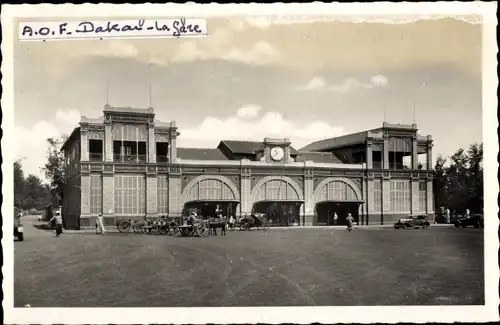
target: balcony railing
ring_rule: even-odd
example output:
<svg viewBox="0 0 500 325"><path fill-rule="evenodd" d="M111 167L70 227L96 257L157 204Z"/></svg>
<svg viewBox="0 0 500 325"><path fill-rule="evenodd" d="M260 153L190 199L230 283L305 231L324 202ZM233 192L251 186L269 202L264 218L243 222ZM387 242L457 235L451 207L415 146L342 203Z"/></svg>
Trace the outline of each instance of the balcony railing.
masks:
<svg viewBox="0 0 500 325"><path fill-rule="evenodd" d="M114 157L114 162L126 162L131 163L146 162L147 160L147 155L125 155L115 154Z"/></svg>
<svg viewBox="0 0 500 325"><path fill-rule="evenodd" d="M167 156L163 156L157 155L156 157L156 161L159 163L167 163L169 160Z"/></svg>
<svg viewBox="0 0 500 325"><path fill-rule="evenodd" d="M92 161L103 161L103 154L101 153L89 153L89 160Z"/></svg>

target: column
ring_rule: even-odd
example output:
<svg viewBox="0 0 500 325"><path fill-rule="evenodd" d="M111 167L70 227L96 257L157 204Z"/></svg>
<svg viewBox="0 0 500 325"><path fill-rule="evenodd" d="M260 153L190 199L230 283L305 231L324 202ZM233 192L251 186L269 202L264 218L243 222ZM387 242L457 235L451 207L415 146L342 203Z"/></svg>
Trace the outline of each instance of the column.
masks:
<svg viewBox="0 0 500 325"><path fill-rule="evenodd" d="M181 200L182 192L181 175L179 166L172 166L170 172L168 176L169 189L168 206L169 216L176 217L180 217L182 214L182 210L183 208Z"/></svg>
<svg viewBox="0 0 500 325"><path fill-rule="evenodd" d="M430 222L434 222L435 219L434 202L433 183L432 178L428 178L427 181L426 191L427 195L427 211L426 211L429 216L429 218Z"/></svg>
<svg viewBox="0 0 500 325"><path fill-rule="evenodd" d="M391 182L390 178L383 177L385 178L382 181L382 213L381 222L383 225L384 221L384 216L391 213L391 199L390 194L391 196L390 189L390 182Z"/></svg>
<svg viewBox="0 0 500 325"><path fill-rule="evenodd" d="M169 150L169 161L174 163L177 159L177 154L176 137L180 135L177 131L176 123L177 122L173 121L170 124L169 145L168 152Z"/></svg>
<svg viewBox="0 0 500 325"><path fill-rule="evenodd" d="M369 205L373 205L374 203L368 201L368 178L365 176L362 181L363 183L362 190L363 188L362 195L364 197L360 198L363 199L365 203L362 204L362 213L363 217L361 221L363 225L367 224L368 213Z"/></svg>
<svg viewBox="0 0 500 325"><path fill-rule="evenodd" d="M416 170L417 168L418 170L418 145L417 138L414 137L412 141L412 169Z"/></svg>
<svg viewBox="0 0 500 325"><path fill-rule="evenodd" d="M108 162L112 162L113 160L113 150L112 131L112 127L111 123L105 122L104 140L105 152L105 157L104 161Z"/></svg>
<svg viewBox="0 0 500 325"><path fill-rule="evenodd" d="M304 220L303 222L304 226L313 226L316 222L314 217L315 205L316 203L314 197L314 182L312 170L307 173L306 174L304 182L304 197L305 201L304 206Z"/></svg>
<svg viewBox="0 0 500 325"><path fill-rule="evenodd" d="M412 174L411 185L411 213L413 214L419 212L419 181L418 177L414 178Z"/></svg>
<svg viewBox="0 0 500 325"><path fill-rule="evenodd" d="M433 145L432 138L431 136L428 136L427 147L427 169L429 170L433 170L434 168L432 158L432 149Z"/></svg>
<svg viewBox="0 0 500 325"><path fill-rule="evenodd" d="M250 166L244 166L250 161L245 159L241 161L240 186L240 208L238 212L238 216L242 216L246 213L251 213L253 203L251 195L251 170Z"/></svg>
<svg viewBox="0 0 500 325"><path fill-rule="evenodd" d="M146 160L150 163L156 163L156 145L155 134L154 125L149 125L148 130L148 160Z"/></svg>
<svg viewBox="0 0 500 325"><path fill-rule="evenodd" d="M389 141L388 139L384 139L383 144L383 169L389 169Z"/></svg>
<svg viewBox="0 0 500 325"><path fill-rule="evenodd" d="M114 176L113 172L104 172L103 175L102 189L103 195L103 216L110 218L114 217Z"/></svg>
<svg viewBox="0 0 500 325"><path fill-rule="evenodd" d="M371 140L367 140L366 149L366 155L367 169L373 169L373 152L372 147L373 143Z"/></svg>
<svg viewBox="0 0 500 325"><path fill-rule="evenodd" d="M148 217L151 216L156 216L158 212L157 203L157 177L156 173L148 173L146 176L146 213Z"/></svg>
<svg viewBox="0 0 500 325"><path fill-rule="evenodd" d="M367 188L366 192L367 204L367 212L371 219L374 220L376 219L375 210L375 194L374 196L375 189L373 176L366 180L366 184Z"/></svg>
<svg viewBox="0 0 500 325"><path fill-rule="evenodd" d="M81 218L90 218L90 174L83 174L82 172L81 178L81 182L80 186L81 192Z"/></svg>
<svg viewBox="0 0 500 325"><path fill-rule="evenodd" d="M83 129L82 128L80 132L81 138L80 136L81 141L80 148L80 153L81 161L89 161L89 146L88 131Z"/></svg>

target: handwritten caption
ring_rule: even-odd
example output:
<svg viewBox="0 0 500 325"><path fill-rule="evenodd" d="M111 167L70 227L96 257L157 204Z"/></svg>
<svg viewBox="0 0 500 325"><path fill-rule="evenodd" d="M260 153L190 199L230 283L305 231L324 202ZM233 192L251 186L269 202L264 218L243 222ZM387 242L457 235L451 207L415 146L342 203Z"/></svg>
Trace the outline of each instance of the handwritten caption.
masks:
<svg viewBox="0 0 500 325"><path fill-rule="evenodd" d="M181 18L177 19L153 20L142 19L136 20L110 21L79 21L57 22L19 22L19 40L24 41L66 40L73 39L109 39L132 38L150 38L155 37L170 38L193 37L203 37L207 35L207 24L205 19Z"/></svg>

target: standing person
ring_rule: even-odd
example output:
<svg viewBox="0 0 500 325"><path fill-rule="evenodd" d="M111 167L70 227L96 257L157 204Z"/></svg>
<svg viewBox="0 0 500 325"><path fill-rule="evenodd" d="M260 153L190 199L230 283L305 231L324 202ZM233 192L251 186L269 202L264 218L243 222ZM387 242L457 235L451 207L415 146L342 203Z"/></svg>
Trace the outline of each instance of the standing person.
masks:
<svg viewBox="0 0 500 325"><path fill-rule="evenodd" d="M466 209L466 218L469 218L470 216L470 210L468 209Z"/></svg>
<svg viewBox="0 0 500 325"><path fill-rule="evenodd" d="M450 211L447 207L446 212L446 223L450 223L451 221Z"/></svg>
<svg viewBox="0 0 500 325"><path fill-rule="evenodd" d="M338 223L338 216L336 212L334 212L334 216L333 217L334 221L334 225L337 225Z"/></svg>
<svg viewBox="0 0 500 325"><path fill-rule="evenodd" d="M354 219L351 214L352 213L348 213L348 216L346 217L347 225L347 229L350 233L352 230L352 228Z"/></svg>
<svg viewBox="0 0 500 325"><path fill-rule="evenodd" d="M104 236L105 231L103 219L102 213L99 213L99 214L96 220L96 234L103 234Z"/></svg>
<svg viewBox="0 0 500 325"><path fill-rule="evenodd" d="M55 221L56 237L59 237L63 230L63 221L62 219L61 212L57 210L53 217L48 221L49 226L52 221Z"/></svg>

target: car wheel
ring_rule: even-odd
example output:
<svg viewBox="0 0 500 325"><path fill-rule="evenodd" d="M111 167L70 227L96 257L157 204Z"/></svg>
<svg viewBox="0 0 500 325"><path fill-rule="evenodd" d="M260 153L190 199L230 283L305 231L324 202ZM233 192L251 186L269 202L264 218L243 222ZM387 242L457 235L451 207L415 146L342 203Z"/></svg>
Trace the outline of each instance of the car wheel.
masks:
<svg viewBox="0 0 500 325"><path fill-rule="evenodd" d="M24 241L24 233L19 233L18 236L17 235L19 241Z"/></svg>
<svg viewBox="0 0 500 325"><path fill-rule="evenodd" d="M455 223L454 225L457 229L460 225L459 223Z"/></svg>
<svg viewBox="0 0 500 325"><path fill-rule="evenodd" d="M462 224L462 227L465 228L467 227L467 224Z"/></svg>

